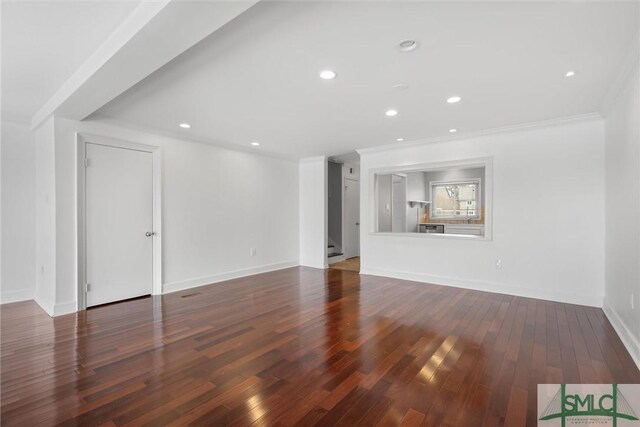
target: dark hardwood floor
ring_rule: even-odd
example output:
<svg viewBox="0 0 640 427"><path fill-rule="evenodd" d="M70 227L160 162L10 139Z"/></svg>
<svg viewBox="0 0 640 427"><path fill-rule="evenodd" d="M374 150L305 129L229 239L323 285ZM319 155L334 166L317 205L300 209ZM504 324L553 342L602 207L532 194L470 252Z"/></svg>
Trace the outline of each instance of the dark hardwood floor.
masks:
<svg viewBox="0 0 640 427"><path fill-rule="evenodd" d="M1 424L17 426L64 425L315 425L442 425L455 426L536 425L536 383L639 383L640 374L601 309L368 276L345 271L292 268L167 295L118 303L51 319L31 301L1 306Z"/></svg>

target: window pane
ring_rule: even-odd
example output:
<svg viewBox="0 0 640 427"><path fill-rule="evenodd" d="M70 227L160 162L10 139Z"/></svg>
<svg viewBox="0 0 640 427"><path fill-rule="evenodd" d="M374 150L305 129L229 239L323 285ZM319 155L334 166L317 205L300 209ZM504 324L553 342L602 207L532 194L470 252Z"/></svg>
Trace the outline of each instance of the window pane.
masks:
<svg viewBox="0 0 640 427"><path fill-rule="evenodd" d="M468 183L436 184L432 185L432 217L459 217L463 218L472 217L477 217L477 193L478 183Z"/></svg>

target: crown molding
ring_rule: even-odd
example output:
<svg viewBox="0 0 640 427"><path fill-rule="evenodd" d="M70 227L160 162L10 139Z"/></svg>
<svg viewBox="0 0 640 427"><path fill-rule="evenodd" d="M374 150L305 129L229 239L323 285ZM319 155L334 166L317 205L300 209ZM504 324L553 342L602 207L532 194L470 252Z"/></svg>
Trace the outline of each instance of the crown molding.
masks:
<svg viewBox="0 0 640 427"><path fill-rule="evenodd" d="M367 148L363 148L355 150L361 155L389 151L426 145L435 143L459 141L486 136L550 127L593 121L598 120L602 120L602 116L597 112L592 112L584 114L555 119L533 122L519 124L467 132L449 136L426 138L406 142Z"/></svg>
<svg viewBox="0 0 640 427"><path fill-rule="evenodd" d="M600 112L604 118L607 116L628 80L632 75L635 68L639 67L640 55L640 29L634 36L626 53L611 84L608 88L600 107Z"/></svg>

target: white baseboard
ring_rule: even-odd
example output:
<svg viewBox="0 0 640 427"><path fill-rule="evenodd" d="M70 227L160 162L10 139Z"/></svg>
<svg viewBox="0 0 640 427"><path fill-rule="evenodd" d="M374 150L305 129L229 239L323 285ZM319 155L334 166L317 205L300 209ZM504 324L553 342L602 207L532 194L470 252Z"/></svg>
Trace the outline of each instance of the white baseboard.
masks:
<svg viewBox="0 0 640 427"><path fill-rule="evenodd" d="M192 288L206 285L237 278L289 268L299 266L298 260L266 265L216 274L214 275L179 281L163 284L163 293L170 293Z"/></svg>
<svg viewBox="0 0 640 427"><path fill-rule="evenodd" d="M75 301L67 302L68 303L52 304L48 303L37 297L32 298L49 316L54 317L60 316L77 312L77 306Z"/></svg>
<svg viewBox="0 0 640 427"><path fill-rule="evenodd" d="M303 267L307 267L321 269L326 269L328 268L328 264L322 264L308 263L304 264L300 263L299 265Z"/></svg>
<svg viewBox="0 0 640 427"><path fill-rule="evenodd" d="M0 304L4 304L29 300L34 300L34 295L35 289L28 289L26 290L10 291L2 292L0 295Z"/></svg>
<svg viewBox="0 0 640 427"><path fill-rule="evenodd" d="M627 350L640 370L640 343L636 337L631 332L627 326L614 309L610 306L605 297L603 306L603 310Z"/></svg>
<svg viewBox="0 0 640 427"><path fill-rule="evenodd" d="M71 302L56 304L54 306L54 315L52 316L59 316L74 313L77 311L77 305L75 301L71 301Z"/></svg>
<svg viewBox="0 0 640 427"><path fill-rule="evenodd" d="M602 308L603 297L564 293L560 292L546 291L487 282L471 281L463 279L409 272L390 270L368 267L362 267L360 274L366 274L428 283L432 284L490 292L537 299L588 306Z"/></svg>
<svg viewBox="0 0 640 427"><path fill-rule="evenodd" d="M346 256L344 255L339 255L341 256L337 256L329 258L328 259L328 265L330 266L332 264L346 260Z"/></svg>
<svg viewBox="0 0 640 427"><path fill-rule="evenodd" d="M55 310L54 309L54 305L47 302L43 300L36 295L35 295L33 299L49 316L53 317L54 315Z"/></svg>

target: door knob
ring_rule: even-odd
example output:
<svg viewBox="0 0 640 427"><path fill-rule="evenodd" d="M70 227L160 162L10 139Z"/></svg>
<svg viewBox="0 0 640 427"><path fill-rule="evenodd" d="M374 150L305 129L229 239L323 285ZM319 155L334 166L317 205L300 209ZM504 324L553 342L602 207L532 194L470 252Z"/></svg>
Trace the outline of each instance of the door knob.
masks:
<svg viewBox="0 0 640 427"><path fill-rule="evenodd" d="M156 234L154 233L156 232L146 232L145 235L146 237L150 237Z"/></svg>
<svg viewBox="0 0 640 427"><path fill-rule="evenodd" d="M356 226L359 226L361 224L358 222L356 222Z"/></svg>

